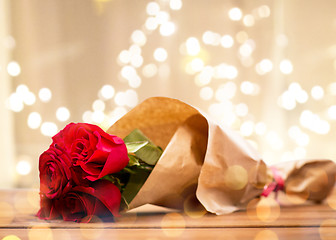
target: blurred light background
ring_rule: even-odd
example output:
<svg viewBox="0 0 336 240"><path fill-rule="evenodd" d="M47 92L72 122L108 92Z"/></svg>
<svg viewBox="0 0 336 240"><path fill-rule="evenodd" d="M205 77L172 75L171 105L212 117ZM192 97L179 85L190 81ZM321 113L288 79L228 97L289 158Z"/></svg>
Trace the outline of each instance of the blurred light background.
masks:
<svg viewBox="0 0 336 240"><path fill-rule="evenodd" d="M300 158L323 158L336 159L336 4L334 0L317 1L313 0L298 1L294 0L209 0L65 0L0 0L0 117L0 165L0 187L38 187L38 157L51 143L50 137L70 122L88 122L100 125L105 130L124 114L146 98L154 96L169 96L185 101L201 109L238 132L255 146L268 164Z"/></svg>

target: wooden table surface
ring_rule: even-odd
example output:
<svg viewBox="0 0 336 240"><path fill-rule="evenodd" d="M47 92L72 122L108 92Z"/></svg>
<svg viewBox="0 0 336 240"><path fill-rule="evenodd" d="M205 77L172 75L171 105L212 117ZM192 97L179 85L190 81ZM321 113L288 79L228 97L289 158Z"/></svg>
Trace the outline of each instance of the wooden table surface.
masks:
<svg viewBox="0 0 336 240"><path fill-rule="evenodd" d="M40 240L58 239L62 240L75 239L143 239L147 240L176 239L240 239L269 240L291 239L296 240L318 239L327 240L336 240L336 191L322 204L313 205L304 203L296 205L280 207L273 198L265 198L256 205L256 201L252 202L247 211L241 211L222 216L218 216L201 212L179 212L153 206L146 206L131 211L123 215L114 222L101 222L98 218L96 223L78 223L59 221L46 221L40 220L34 216L39 207L38 190L16 189L11 190L0 190L0 240L16 240L21 239Z"/></svg>

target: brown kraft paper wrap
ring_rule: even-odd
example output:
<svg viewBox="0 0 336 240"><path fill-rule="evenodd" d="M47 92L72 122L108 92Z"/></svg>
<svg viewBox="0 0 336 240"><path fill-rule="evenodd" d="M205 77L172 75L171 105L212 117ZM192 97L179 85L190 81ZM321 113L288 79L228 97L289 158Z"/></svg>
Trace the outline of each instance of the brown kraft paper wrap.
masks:
<svg viewBox="0 0 336 240"><path fill-rule="evenodd" d="M108 129L108 133L124 137L136 128L140 129L143 133L157 145L163 148L164 152L146 181L129 206L129 210L145 204L152 204L172 208L183 209L188 201L188 208L204 208L209 212L221 215L245 208L249 201L261 195L265 185L269 184L271 172L259 155L241 136L226 127L217 124L194 107L175 99L160 97L154 97L146 100L130 111ZM286 193L308 200L321 201L328 195L335 183L336 167L335 162L328 160L309 160L292 162L279 165L279 173L285 181L285 187Z"/></svg>

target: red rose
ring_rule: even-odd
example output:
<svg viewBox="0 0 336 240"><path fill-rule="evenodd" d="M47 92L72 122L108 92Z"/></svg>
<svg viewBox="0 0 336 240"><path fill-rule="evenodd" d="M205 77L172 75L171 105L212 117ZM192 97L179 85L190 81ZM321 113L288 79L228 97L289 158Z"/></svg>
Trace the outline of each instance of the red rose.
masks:
<svg viewBox="0 0 336 240"><path fill-rule="evenodd" d="M40 200L40 208L37 214L37 215L40 219L49 220L60 218L62 217L58 208L59 204L58 205L59 200L55 199L51 199L44 197L46 196L41 195Z"/></svg>
<svg viewBox="0 0 336 240"><path fill-rule="evenodd" d="M65 191L70 188L72 178L71 167L71 163L70 156L64 151L51 146L48 150L41 154L39 160L40 182L40 188L41 194L43 194L47 197L51 199L60 197L63 193Z"/></svg>
<svg viewBox="0 0 336 240"><path fill-rule="evenodd" d="M119 216L119 211L121 196L120 190L116 186L110 182L105 180L101 180L94 183L92 187L86 187L78 186L74 187L71 191L67 192L60 201L60 212L64 220L68 221L83 222L90 222L92 217L92 216L96 216L105 218L108 217Z"/></svg>
<svg viewBox="0 0 336 240"><path fill-rule="evenodd" d="M97 126L95 125L83 123L70 123L61 131L53 137L53 143L63 148L70 153L72 162L75 166L79 166L84 170L87 175L86 178L91 181L97 180L109 174L115 173L121 171L129 162L126 146L122 139L116 136L110 135Z"/></svg>

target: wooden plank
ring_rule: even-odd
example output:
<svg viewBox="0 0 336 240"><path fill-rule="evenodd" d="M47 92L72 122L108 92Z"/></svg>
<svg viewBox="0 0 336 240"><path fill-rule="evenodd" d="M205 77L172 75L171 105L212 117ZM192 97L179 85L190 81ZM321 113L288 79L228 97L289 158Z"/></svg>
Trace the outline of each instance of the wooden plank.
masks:
<svg viewBox="0 0 336 240"><path fill-rule="evenodd" d="M93 239L111 239L115 240L124 239L154 240L177 239L233 239L276 240L307 240L311 239L334 240L336 236L336 228L327 227L321 228L303 227L297 228L228 228L194 229L183 228L163 229L93 229L60 229L40 228L19 229L0 229L0 239L4 239L5 237L10 235L15 236L22 240L48 240L55 239L70 240L84 239L88 240Z"/></svg>
<svg viewBox="0 0 336 240"><path fill-rule="evenodd" d="M325 205L319 206L308 206L293 208L288 208L282 209L278 218L272 218L268 219L263 217L259 217L256 213L248 213L244 211L221 216L216 216L211 214L207 214L203 216L196 217L191 217L184 213L176 212L156 212L128 213L117 219L115 223L104 223L104 228L158 228L165 224L173 224L178 227L185 226L192 228L205 228L228 227L254 227L289 226L293 227L304 226L320 226L323 221L327 219L336 219L336 211L332 210ZM54 228L78 228L79 223L67 222L56 220L49 222L37 219L32 213L28 214L16 212L14 217L0 220L0 226L20 228L28 227L38 225L45 225ZM101 224L96 224L98 229ZM95 223L89 225L94 227Z"/></svg>
<svg viewBox="0 0 336 240"><path fill-rule="evenodd" d="M284 207L280 208L276 205L271 207L266 205L264 208L252 208L247 211L243 211L221 216L216 216L212 214L193 214L180 212L176 212L162 208L158 208L153 206L148 206L128 212L121 217L116 219L116 222L81 224L57 220L48 222L48 221L39 220L35 215L39 207L38 191L24 190L0 190L0 228L15 228L17 229L37 226L41 227L44 226L49 228L58 229L62 228L67 229L89 228L104 229L129 229L133 228L142 229L160 228L164 227L183 228L207 228L211 229L220 228L240 228L244 227L249 228L274 227L318 227L326 221L336 219L336 209L327 204L311 205ZM336 227L336 220L327 222L330 225Z"/></svg>

